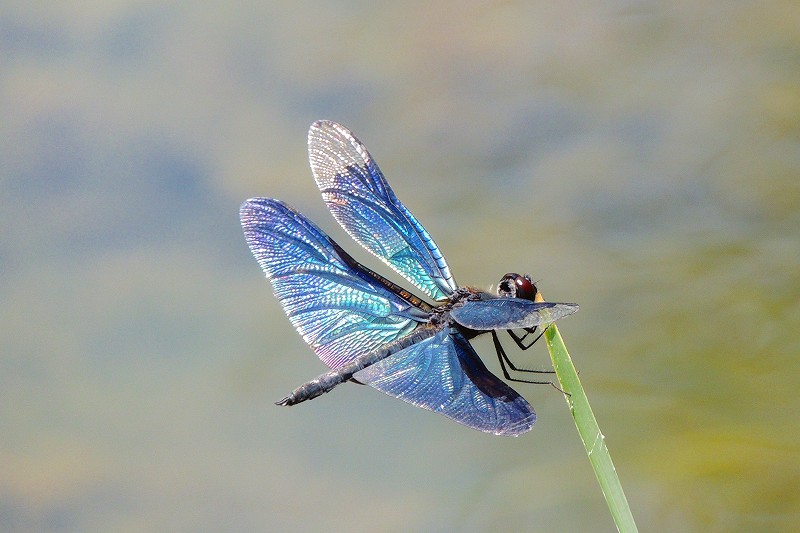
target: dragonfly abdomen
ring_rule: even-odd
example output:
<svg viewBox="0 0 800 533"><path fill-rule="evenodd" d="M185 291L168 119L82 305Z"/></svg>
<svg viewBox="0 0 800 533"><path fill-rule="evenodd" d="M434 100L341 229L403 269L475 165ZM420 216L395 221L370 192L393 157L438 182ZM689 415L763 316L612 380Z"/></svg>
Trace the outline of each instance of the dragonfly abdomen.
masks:
<svg viewBox="0 0 800 533"><path fill-rule="evenodd" d="M291 406L317 397L330 391L338 385L351 379L355 373L402 350L436 334L439 329L424 326L403 337L380 348L359 356L349 363L325 373L295 389L292 393L275 403L282 406Z"/></svg>

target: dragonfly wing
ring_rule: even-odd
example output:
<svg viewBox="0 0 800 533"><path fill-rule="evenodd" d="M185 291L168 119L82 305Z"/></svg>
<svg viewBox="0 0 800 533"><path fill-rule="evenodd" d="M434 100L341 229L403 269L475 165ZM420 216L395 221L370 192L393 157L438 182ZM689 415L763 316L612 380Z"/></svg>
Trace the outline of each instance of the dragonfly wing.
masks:
<svg viewBox="0 0 800 533"><path fill-rule="evenodd" d="M571 303L537 302L525 299L505 297L499 297L481 300L469 301L463 305L452 310L450 314L461 325L471 329L482 331L501 329L507 329L528 328L551 323L559 319L574 313L578 310L578 305Z"/></svg>
<svg viewBox="0 0 800 533"><path fill-rule="evenodd" d="M313 174L327 206L340 225L358 242L434 300L443 300L458 287L441 252L427 231L396 196L377 165L364 146L350 131L338 124L328 121L317 121L310 127L308 139L309 158Z"/></svg>
<svg viewBox="0 0 800 533"><path fill-rule="evenodd" d="M444 329L435 335L390 356L356 373L354 377L359 381L416 406L442 414L455 421L478 430L499 435L516 436L531 430L537 417L528 402L505 383L489 372L467 340L454 329Z"/></svg>
<svg viewBox="0 0 800 533"><path fill-rule="evenodd" d="M320 359L330 367L336 368L351 361L360 355L406 335L415 329L425 314L386 288L372 277L349 266L335 249L330 238L305 217L280 201L266 198L255 198L242 203L240 217L246 240L253 254L271 282L274 291L289 319Z"/></svg>

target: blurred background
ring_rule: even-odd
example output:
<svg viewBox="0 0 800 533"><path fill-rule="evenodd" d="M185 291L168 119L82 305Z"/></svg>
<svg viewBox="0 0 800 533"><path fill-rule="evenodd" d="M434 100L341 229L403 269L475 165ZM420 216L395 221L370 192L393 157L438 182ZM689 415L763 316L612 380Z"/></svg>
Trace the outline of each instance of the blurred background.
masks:
<svg viewBox="0 0 800 533"><path fill-rule="evenodd" d="M305 132L314 119L328 118L348 126L365 142L397 193L438 241L459 283L487 288L508 271L530 272L548 300L578 302L582 310L560 324L642 531L796 531L800 526L800 112L800 5L795 2L390 2L251 2L192 5L113 1L50 4L3 2L0 20L0 531L614 531L612 522L562 396L549 386L517 385L540 415L535 430L517 439L484 435L366 388L346 385L324 397L288 410L272 403L325 369L289 324L243 240L237 216L240 202L251 196L277 196L301 210L370 267L388 271L350 240L326 211L308 168ZM547 369L550 360L543 343L526 352L508 349L519 364ZM490 369L499 372L489 339L474 342Z"/></svg>

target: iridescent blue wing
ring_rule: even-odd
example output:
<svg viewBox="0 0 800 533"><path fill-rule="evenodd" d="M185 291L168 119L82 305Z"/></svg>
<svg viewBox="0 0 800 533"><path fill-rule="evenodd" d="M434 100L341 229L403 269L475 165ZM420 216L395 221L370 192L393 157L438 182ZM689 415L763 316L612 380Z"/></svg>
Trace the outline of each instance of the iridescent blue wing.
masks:
<svg viewBox="0 0 800 533"><path fill-rule="evenodd" d="M358 242L434 300L445 300L457 287L445 259L430 235L395 195L379 168L364 146L350 131L338 124L328 121L317 121L310 127L308 139L309 158L313 174L326 204L340 225Z"/></svg>
<svg viewBox="0 0 800 533"><path fill-rule="evenodd" d="M525 299L506 297L492 297L484 294L485 299L468 301L463 305L452 310L450 314L461 325L474 330L483 331L499 329L509 329L528 328L548 324L576 312L579 308L578 304L569 303L537 302Z"/></svg>
<svg viewBox="0 0 800 533"><path fill-rule="evenodd" d="M266 198L255 198L242 203L240 217L246 240L253 254L271 282L275 293L291 322L322 361L333 369L351 361L358 356L410 333L427 315L386 288L369 275L351 267L331 239L305 217L280 201Z"/></svg>
<svg viewBox="0 0 800 533"><path fill-rule="evenodd" d="M467 340L454 329L444 329L435 335L390 356L356 373L354 377L359 381L416 406L442 414L455 421L478 430L499 435L516 436L531 430L537 417L528 402L505 383L489 372Z"/></svg>

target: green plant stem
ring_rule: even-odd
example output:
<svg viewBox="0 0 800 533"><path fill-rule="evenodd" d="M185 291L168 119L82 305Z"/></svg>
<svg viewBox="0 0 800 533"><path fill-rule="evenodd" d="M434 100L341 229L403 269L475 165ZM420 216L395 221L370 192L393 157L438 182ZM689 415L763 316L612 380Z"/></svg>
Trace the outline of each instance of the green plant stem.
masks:
<svg viewBox="0 0 800 533"><path fill-rule="evenodd" d="M592 411L573 364L555 324L551 324L545 331L546 342L561 389L566 392L565 397L591 464L593 468L616 526L620 532L625 533L638 531L629 506L602 434Z"/></svg>

